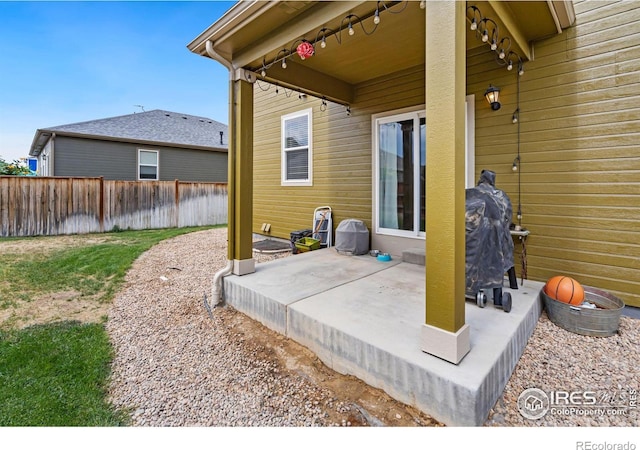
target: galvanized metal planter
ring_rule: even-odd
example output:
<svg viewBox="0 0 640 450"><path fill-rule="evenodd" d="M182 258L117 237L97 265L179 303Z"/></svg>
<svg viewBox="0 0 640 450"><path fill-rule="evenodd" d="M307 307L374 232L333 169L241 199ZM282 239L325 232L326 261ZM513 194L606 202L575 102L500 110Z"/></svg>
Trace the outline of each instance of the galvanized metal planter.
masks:
<svg viewBox="0 0 640 450"><path fill-rule="evenodd" d="M609 293L592 287L583 286L585 291L585 300L597 305L599 309L591 309L574 306L556 300L550 297L542 289L541 294L549 319L557 325L569 331L582 335L602 337L611 336L617 333L622 309L625 305L623 301Z"/></svg>

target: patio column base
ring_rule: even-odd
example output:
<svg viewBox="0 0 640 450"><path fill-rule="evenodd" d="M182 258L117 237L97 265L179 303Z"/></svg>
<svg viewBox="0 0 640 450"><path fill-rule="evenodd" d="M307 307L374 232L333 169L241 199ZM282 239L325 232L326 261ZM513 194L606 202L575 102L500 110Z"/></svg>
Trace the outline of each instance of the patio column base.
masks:
<svg viewBox="0 0 640 450"><path fill-rule="evenodd" d="M421 332L421 349L425 352L454 364L458 364L470 350L470 328L468 324L463 325L458 331L454 333L424 323Z"/></svg>
<svg viewBox="0 0 640 450"><path fill-rule="evenodd" d="M252 257L251 259L238 260L236 259L233 260L233 274L238 276L249 274L255 272L255 261Z"/></svg>

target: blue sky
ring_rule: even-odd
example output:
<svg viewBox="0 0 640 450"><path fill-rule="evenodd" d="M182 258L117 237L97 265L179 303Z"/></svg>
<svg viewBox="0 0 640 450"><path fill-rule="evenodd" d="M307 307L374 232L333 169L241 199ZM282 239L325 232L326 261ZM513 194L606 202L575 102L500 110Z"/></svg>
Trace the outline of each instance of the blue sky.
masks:
<svg viewBox="0 0 640 450"><path fill-rule="evenodd" d="M191 53L185 46L220 17L234 2L212 1L189 2L185 1L84 2L76 1L48 2L0 2L0 156L8 161L27 156L36 129L128 114L145 110L160 109L206 117L228 124L228 71L217 62Z"/></svg>

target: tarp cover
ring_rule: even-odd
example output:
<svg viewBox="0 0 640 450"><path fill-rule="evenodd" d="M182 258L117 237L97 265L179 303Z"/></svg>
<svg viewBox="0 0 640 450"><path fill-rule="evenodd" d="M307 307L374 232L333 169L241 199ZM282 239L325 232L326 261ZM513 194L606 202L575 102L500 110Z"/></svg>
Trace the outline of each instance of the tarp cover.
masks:
<svg viewBox="0 0 640 450"><path fill-rule="evenodd" d="M368 253L369 249L369 232L363 221L355 219L346 219L341 221L336 230L336 243L335 248L339 253L349 255L362 255Z"/></svg>
<svg viewBox="0 0 640 450"><path fill-rule="evenodd" d="M481 289L500 288L503 284L504 274L514 265L513 254L514 246L510 231L510 227L512 216L512 206L508 195L495 187L495 172L483 169L478 185L473 188L466 189L466 294L474 296Z"/></svg>

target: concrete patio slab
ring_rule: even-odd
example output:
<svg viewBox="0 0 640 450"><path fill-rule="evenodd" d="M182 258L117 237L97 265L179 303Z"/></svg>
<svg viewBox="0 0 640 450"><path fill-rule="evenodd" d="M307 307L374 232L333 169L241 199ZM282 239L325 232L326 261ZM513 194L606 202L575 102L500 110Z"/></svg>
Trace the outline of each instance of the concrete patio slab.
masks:
<svg viewBox="0 0 640 450"><path fill-rule="evenodd" d="M234 276L225 278L224 289L225 300L237 309L276 331L286 335L287 306L301 300L346 283L351 282L399 263L399 261L381 262L372 257L364 257L352 259L339 254L332 249L324 249L315 251L297 254L290 257L256 265L256 273L239 277Z"/></svg>
<svg viewBox="0 0 640 450"><path fill-rule="evenodd" d="M371 385L384 390L394 398L416 407L448 425L459 426L482 425L502 392L536 325L543 307L538 294L544 283L526 281L518 290L503 289L513 295L513 308L509 314L495 307L490 299L485 308L479 308L472 300L466 303L466 323L471 327L471 352L456 366L420 350L420 331L425 319L425 279L424 266L401 262L396 258L389 262L381 262L370 256L343 256L331 249L324 249L257 265L256 274L225 277L225 299L228 304L312 350L326 365L339 372L356 376Z"/></svg>

